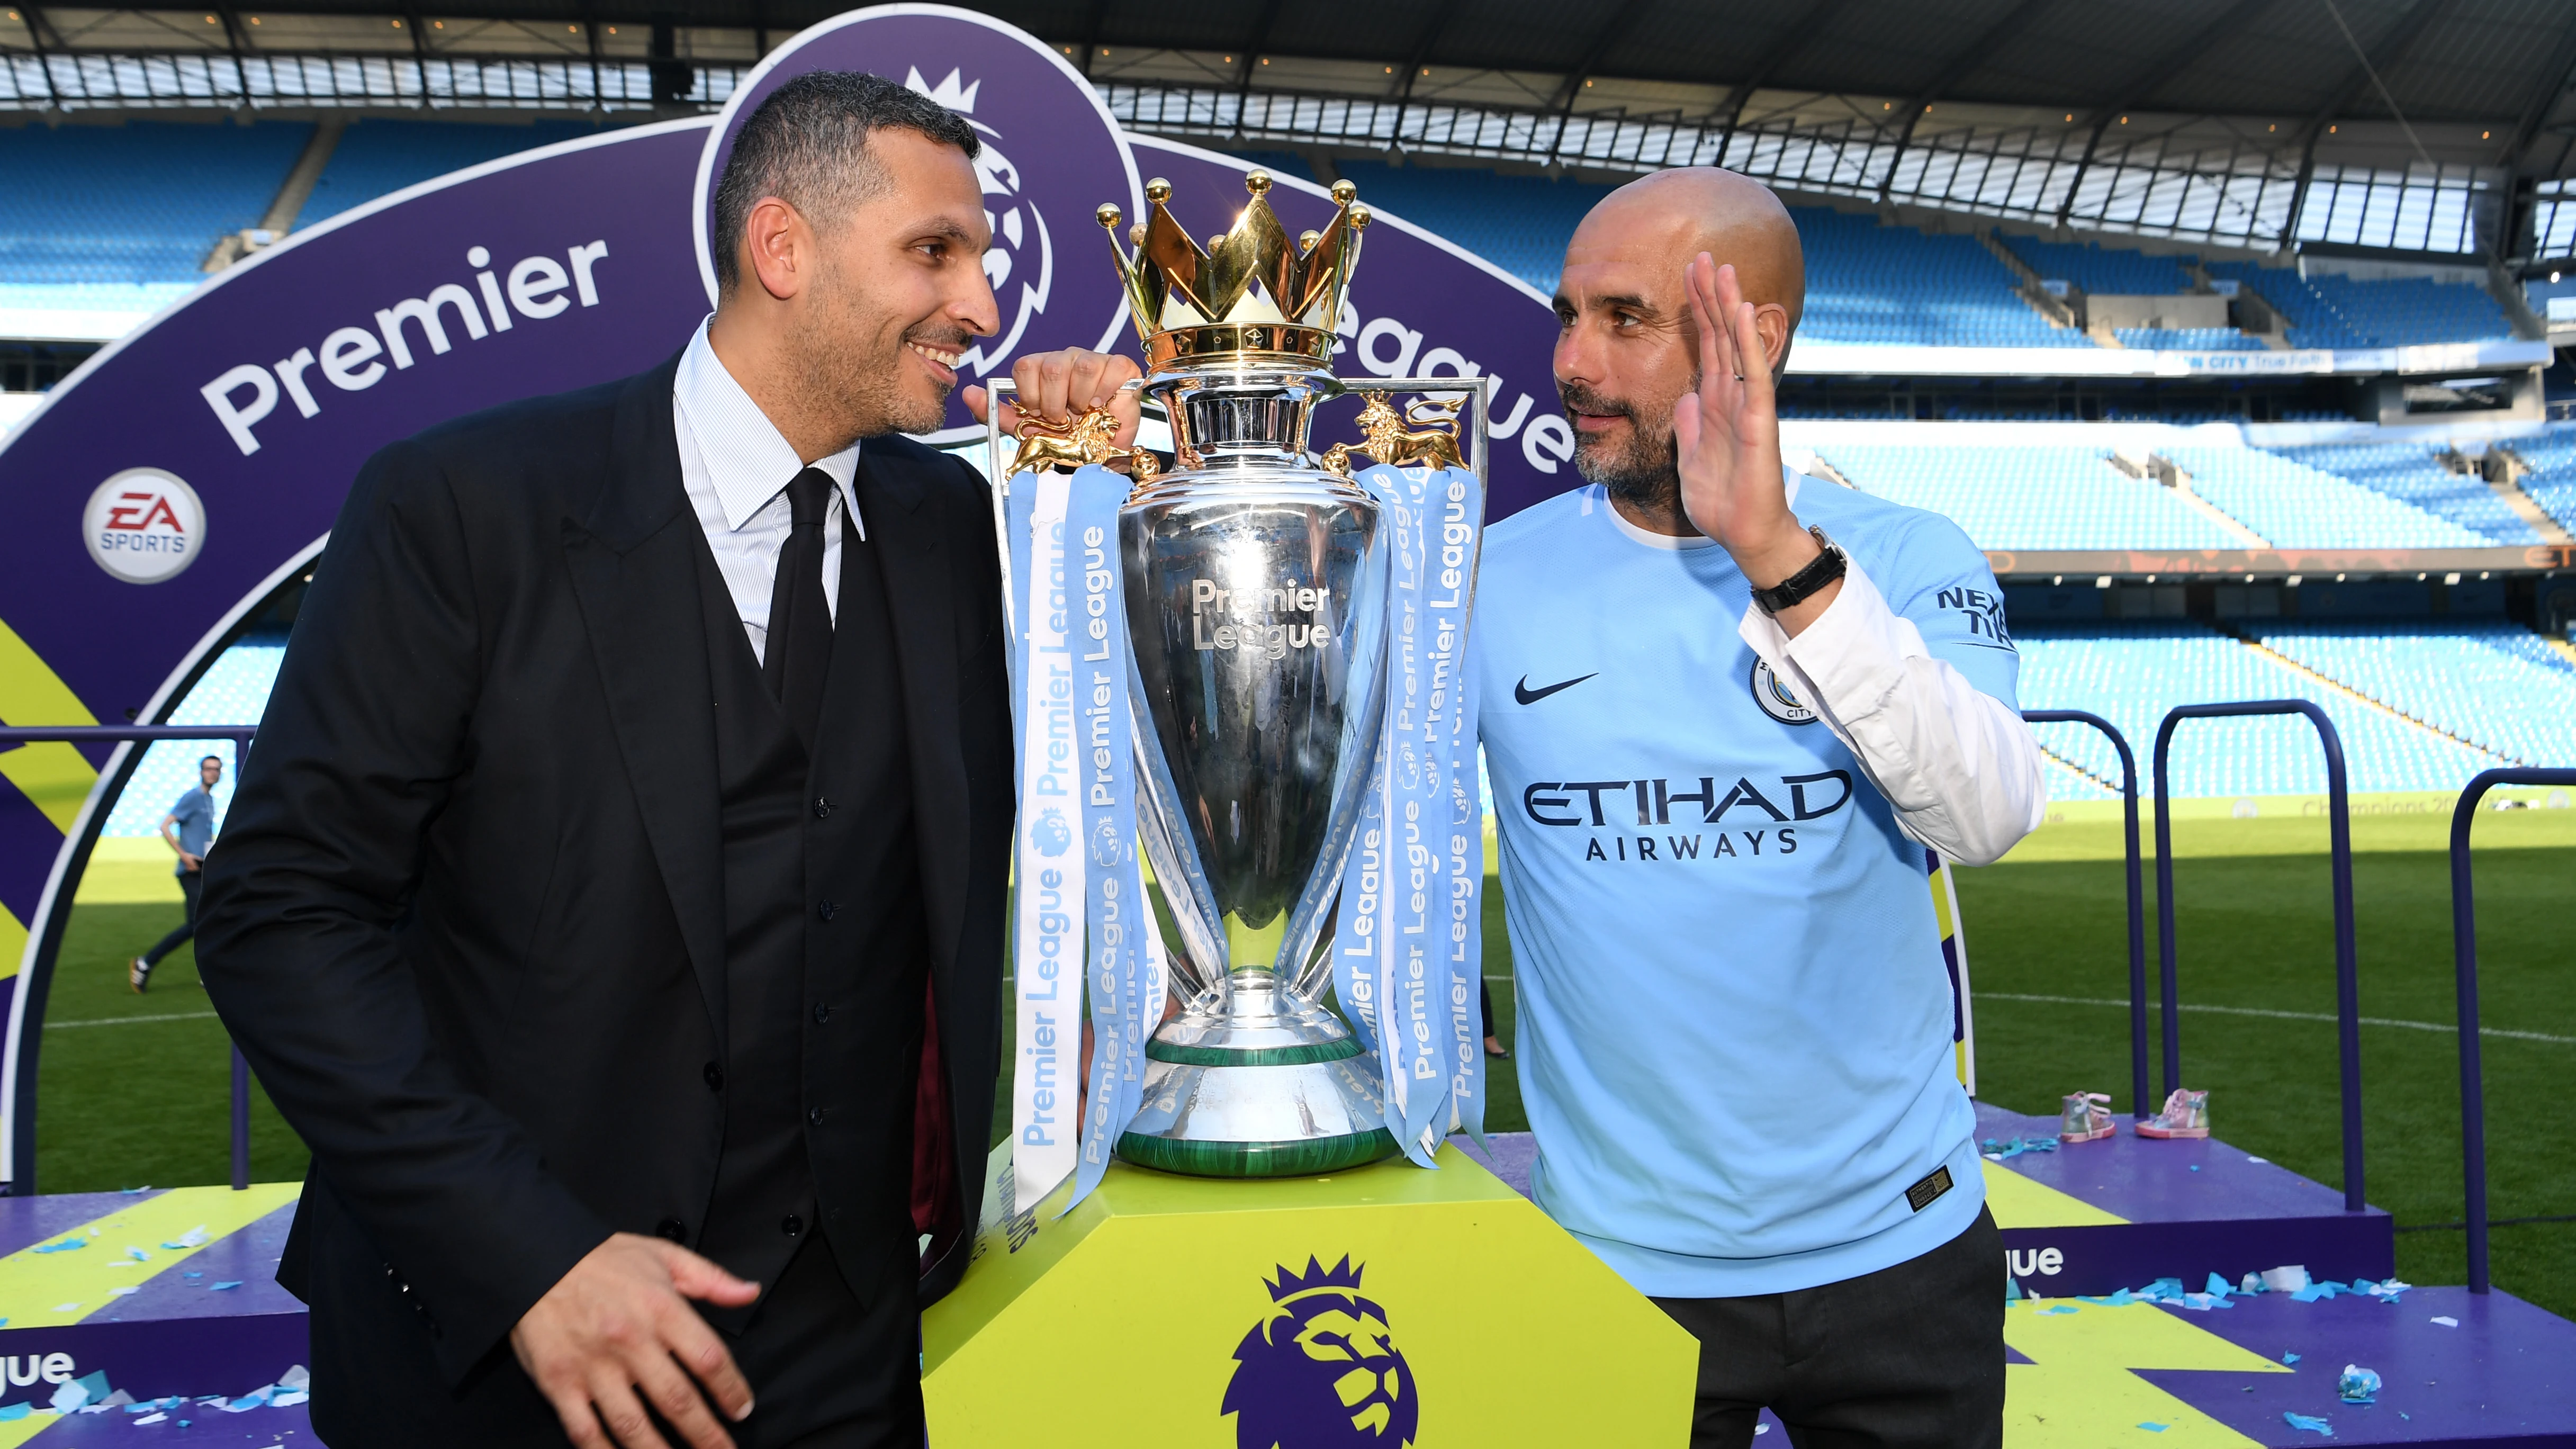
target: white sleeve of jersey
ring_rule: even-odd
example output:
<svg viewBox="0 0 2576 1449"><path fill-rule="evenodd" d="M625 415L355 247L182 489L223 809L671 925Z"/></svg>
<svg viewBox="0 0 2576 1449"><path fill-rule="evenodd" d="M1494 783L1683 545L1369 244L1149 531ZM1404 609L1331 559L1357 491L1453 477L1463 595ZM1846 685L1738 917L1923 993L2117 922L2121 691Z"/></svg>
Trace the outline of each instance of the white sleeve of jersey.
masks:
<svg viewBox="0 0 2576 1449"><path fill-rule="evenodd" d="M1910 837L1965 865L1989 865L2042 823L2046 803L2041 752L2028 725L2009 704L1979 691L1951 665L1931 654L1915 624L1892 611L1864 571L1854 561L1834 602L1793 640L1758 606L1749 606L1739 626L1739 635L1855 755Z"/></svg>

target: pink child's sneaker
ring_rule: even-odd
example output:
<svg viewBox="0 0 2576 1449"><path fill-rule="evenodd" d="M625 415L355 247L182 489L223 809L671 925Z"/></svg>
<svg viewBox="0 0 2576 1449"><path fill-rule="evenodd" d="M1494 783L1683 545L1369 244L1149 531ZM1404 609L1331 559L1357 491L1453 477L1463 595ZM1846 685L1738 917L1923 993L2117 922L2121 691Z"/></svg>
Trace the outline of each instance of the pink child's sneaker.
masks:
<svg viewBox="0 0 2576 1449"><path fill-rule="evenodd" d="M2063 1096L2060 1138L2061 1142L2074 1143L2104 1139L2114 1135L2115 1128L2108 1107L2109 1095L2101 1093L2076 1093Z"/></svg>
<svg viewBox="0 0 2576 1449"><path fill-rule="evenodd" d="M2175 1088L2157 1115L2137 1124L2136 1133L2142 1137L2162 1139L2189 1138L2208 1138L2209 1131L2208 1092Z"/></svg>

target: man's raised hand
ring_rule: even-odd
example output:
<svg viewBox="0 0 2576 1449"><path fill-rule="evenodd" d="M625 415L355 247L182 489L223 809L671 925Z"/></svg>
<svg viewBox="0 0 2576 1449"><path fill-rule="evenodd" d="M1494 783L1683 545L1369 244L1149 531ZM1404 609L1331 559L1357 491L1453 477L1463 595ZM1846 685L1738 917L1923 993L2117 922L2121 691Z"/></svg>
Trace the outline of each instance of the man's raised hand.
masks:
<svg viewBox="0 0 2576 1449"><path fill-rule="evenodd" d="M1673 421L1682 508L1697 529L1724 545L1757 586L1772 586L1812 558L1817 550L1789 510L1783 483L1775 399L1769 358L1757 325L1756 308L1744 299L1734 266L1719 266L1703 251L1686 267L1686 292L1697 335L1699 386L1676 401Z"/></svg>
<svg viewBox="0 0 2576 1449"><path fill-rule="evenodd" d="M1127 357L1074 348L1024 356L1015 361L1012 372L1017 397L1003 402L1000 430L1005 436L1013 435L1023 414L1049 423L1062 423L1079 411L1106 408L1120 424L1112 442L1122 448L1132 445L1141 421L1141 401L1138 391L1124 385L1142 375L1136 363ZM991 395L978 385L963 390L963 401L978 422L986 420Z"/></svg>
<svg viewBox="0 0 2576 1449"><path fill-rule="evenodd" d="M658 1238L619 1232L591 1251L528 1310L509 1336L517 1360L555 1408L570 1440L581 1449L671 1449L652 1424L656 1414L695 1449L731 1449L732 1441L715 1412L736 1423L750 1415L754 1399L725 1346L687 1300L739 1307L757 1299L759 1285L735 1278L703 1257Z"/></svg>

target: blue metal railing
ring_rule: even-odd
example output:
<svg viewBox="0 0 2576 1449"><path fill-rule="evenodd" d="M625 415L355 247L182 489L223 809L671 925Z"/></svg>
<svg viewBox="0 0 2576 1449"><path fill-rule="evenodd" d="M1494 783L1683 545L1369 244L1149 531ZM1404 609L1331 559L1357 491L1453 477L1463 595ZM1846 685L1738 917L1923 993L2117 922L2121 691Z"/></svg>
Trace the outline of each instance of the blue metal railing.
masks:
<svg viewBox="0 0 2576 1449"><path fill-rule="evenodd" d="M0 750L33 743L114 744L133 742L231 740L235 747L235 779L256 731L256 726L163 725L159 726L71 726L0 728ZM246 1192L250 1174L250 1076L247 1063L237 1045L231 1050L231 1188Z"/></svg>
<svg viewBox="0 0 2576 1449"><path fill-rule="evenodd" d="M2119 730L2104 718L2088 712L2072 709L2023 711L2024 720L2031 723L2077 723L2090 726L2109 738L2121 761L2126 863L2127 916L2130 974L2133 1115L2141 1121L2151 1115L2150 1099L2143 889L2137 770L2132 749Z"/></svg>
<svg viewBox="0 0 2576 1449"><path fill-rule="evenodd" d="M2490 1292L2488 1218L2475 916L2470 848L2471 829L2479 801L2495 785L2576 785L2576 768L2498 768L2479 773L2465 787L2454 809L2450 848L2457 1004L2457 1034L2460 1075L2468 1287L2473 1294Z"/></svg>
<svg viewBox="0 0 2576 1449"><path fill-rule="evenodd" d="M2317 731L2326 762L2336 962L2344 1191L2347 1212L2366 1208L2361 1100L2359 1020L2347 773L2339 736L2321 706L2309 701L2284 699L2179 706L2167 713L2160 725L2153 752L2163 1068L2163 1086L2169 1094L2181 1081L2169 777L2170 742L2177 727L2185 719L2292 714L2304 715Z"/></svg>

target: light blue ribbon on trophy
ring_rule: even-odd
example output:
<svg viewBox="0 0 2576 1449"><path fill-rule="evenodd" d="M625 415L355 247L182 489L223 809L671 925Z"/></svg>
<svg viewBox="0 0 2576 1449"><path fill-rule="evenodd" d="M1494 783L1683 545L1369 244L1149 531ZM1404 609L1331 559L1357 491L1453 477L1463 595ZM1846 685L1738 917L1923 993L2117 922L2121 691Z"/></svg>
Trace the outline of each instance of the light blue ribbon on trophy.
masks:
<svg viewBox="0 0 2576 1449"><path fill-rule="evenodd" d="M1011 650L1018 798L1012 949L1018 1058L1013 1075L1012 1217L1025 1214L1075 1171L1084 943L1085 853L1075 847L1083 812L1073 747L1077 726L1068 620L1065 525L1070 480L1051 471L1026 477L1009 490L1004 527L1010 543L1013 633Z"/></svg>
<svg viewBox="0 0 2576 1449"><path fill-rule="evenodd" d="M1483 839L1482 801L1477 769L1477 685L1468 644L1485 496L1480 481L1468 470L1445 470L1428 478L1425 573L1433 674L1428 712L1431 743L1446 797L1443 850L1446 856L1441 947L1447 970L1450 1130L1464 1130L1482 1144L1486 1081L1481 1024Z"/></svg>
<svg viewBox="0 0 2576 1449"><path fill-rule="evenodd" d="M1362 1042L1378 1052L1392 1129L1409 1158L1428 1167L1445 1132L1462 1127L1481 1137L1484 1085L1479 1006L1483 866L1481 804L1476 784L1474 699L1464 672L1476 553L1482 528L1482 487L1470 471L1371 467L1355 479L1376 497L1392 535L1387 700L1371 788L1344 874L1333 948L1336 992Z"/></svg>
<svg viewBox="0 0 2576 1449"><path fill-rule="evenodd" d="M1434 665L1428 560L1428 470L1379 467L1366 470L1374 488L1391 502L1386 515L1394 529L1389 595L1389 660L1383 765L1390 875L1383 897L1391 923L1381 929L1379 993L1382 1049L1396 1139L1410 1158L1428 1167L1448 1124L1449 1072L1447 1067L1446 834L1449 804L1431 709Z"/></svg>
<svg viewBox="0 0 2576 1449"><path fill-rule="evenodd" d="M1082 806L1079 848L1089 865L1086 912L1089 951L1086 981L1096 1045L1068 1212L1098 1184L1141 1100L1147 1015L1144 994L1150 976L1147 937L1159 929L1137 867L1133 723L1130 708L1131 653L1124 602L1118 515L1131 487L1128 478L1093 464L1073 475L1064 533L1075 721L1074 764ZM1159 1022L1163 1002L1157 990L1150 1020Z"/></svg>

